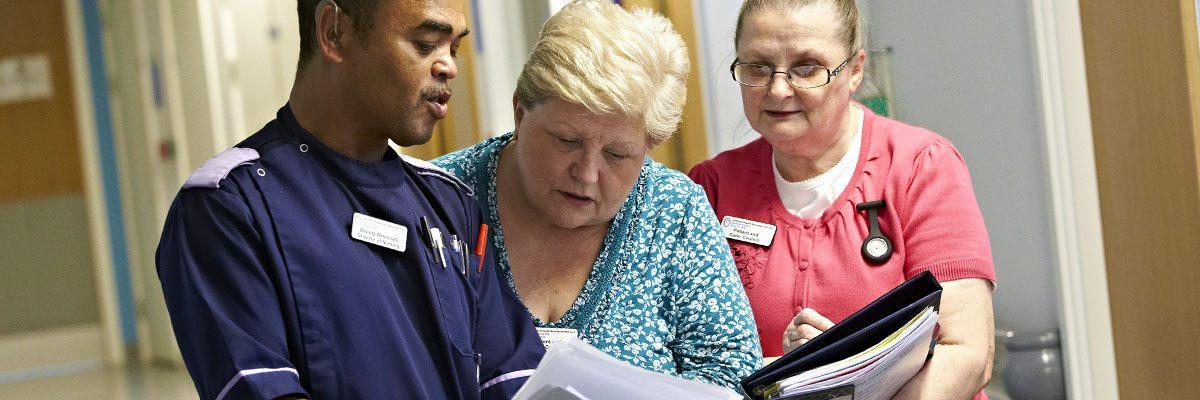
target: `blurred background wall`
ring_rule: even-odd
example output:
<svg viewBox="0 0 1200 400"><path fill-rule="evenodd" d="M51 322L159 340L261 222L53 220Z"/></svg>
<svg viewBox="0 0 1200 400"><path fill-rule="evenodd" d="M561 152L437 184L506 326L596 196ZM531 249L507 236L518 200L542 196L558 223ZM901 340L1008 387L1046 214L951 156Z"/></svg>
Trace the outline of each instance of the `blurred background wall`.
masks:
<svg viewBox="0 0 1200 400"><path fill-rule="evenodd" d="M0 211L0 333L0 367L0 371L25 370L45 364L98 365L103 358L101 323L91 247L93 243L86 228L87 218L83 165L75 115L76 105L70 73L64 4L2 0L0 8L0 72L4 77L0 89ZM54 352L57 347L70 352Z"/></svg>

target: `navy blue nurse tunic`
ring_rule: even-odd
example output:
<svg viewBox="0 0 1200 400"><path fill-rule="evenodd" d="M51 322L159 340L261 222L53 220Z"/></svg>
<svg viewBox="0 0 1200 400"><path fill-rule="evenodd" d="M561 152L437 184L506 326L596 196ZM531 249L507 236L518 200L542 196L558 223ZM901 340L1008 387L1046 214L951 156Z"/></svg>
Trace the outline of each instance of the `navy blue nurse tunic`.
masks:
<svg viewBox="0 0 1200 400"><path fill-rule="evenodd" d="M470 189L438 167L391 152L381 162L363 162L337 154L301 127L287 105L261 131L205 163L188 179L169 211L155 260L175 332L186 365L202 399L269 399L290 395L321 399L510 399L545 353L530 319L514 293L497 280L489 253L481 273L475 268L479 258L469 251L466 260L446 242L443 260L430 245L420 218L444 234L463 238L472 250L479 239L480 211ZM403 252L351 238L352 221L356 213L407 227Z"/></svg>

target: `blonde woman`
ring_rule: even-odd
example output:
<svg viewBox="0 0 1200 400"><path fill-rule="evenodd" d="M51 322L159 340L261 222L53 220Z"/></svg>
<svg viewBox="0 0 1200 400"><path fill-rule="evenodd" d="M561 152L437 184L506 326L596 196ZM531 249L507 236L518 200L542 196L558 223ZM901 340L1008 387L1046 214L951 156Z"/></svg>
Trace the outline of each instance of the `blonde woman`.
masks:
<svg viewBox="0 0 1200 400"><path fill-rule="evenodd" d="M666 19L643 8L629 12L607 1L577 1L566 6L546 23L520 77L514 99L515 131L434 160L473 187L493 233L489 249L496 257L498 273L516 292L542 332L577 336L612 355L642 368L731 387L761 364L760 347L751 312L722 231L700 186L646 156L652 147L668 139L680 121L689 66L685 45Z"/></svg>

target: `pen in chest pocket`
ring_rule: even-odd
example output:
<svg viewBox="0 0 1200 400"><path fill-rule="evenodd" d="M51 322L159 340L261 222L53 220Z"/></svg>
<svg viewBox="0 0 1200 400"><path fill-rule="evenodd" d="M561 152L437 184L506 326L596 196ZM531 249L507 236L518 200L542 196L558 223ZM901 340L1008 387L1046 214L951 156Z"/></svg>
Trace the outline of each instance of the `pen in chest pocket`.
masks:
<svg viewBox="0 0 1200 400"><path fill-rule="evenodd" d="M431 235L435 252L435 258L437 258L443 269L447 269L447 264L444 253L445 245L444 237L438 228L431 228Z"/></svg>
<svg viewBox="0 0 1200 400"><path fill-rule="evenodd" d="M468 260L466 256L465 247L465 243L462 242L457 235L450 235L450 244L455 253L455 256L459 257L461 261L458 268L460 273L465 277L467 272L467 264Z"/></svg>

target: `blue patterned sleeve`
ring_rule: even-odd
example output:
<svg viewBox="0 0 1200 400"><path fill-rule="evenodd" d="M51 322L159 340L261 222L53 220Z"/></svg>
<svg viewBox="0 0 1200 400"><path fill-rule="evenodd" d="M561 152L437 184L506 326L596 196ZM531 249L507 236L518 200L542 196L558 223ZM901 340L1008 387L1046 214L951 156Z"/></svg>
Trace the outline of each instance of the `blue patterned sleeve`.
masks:
<svg viewBox="0 0 1200 400"><path fill-rule="evenodd" d="M762 365L761 348L751 309L721 227L700 187L689 181L681 187L680 204L675 206L683 215L671 250L680 263L677 267L672 301L677 335L672 347L679 364L680 374L685 378L708 382L740 390L739 381Z"/></svg>

